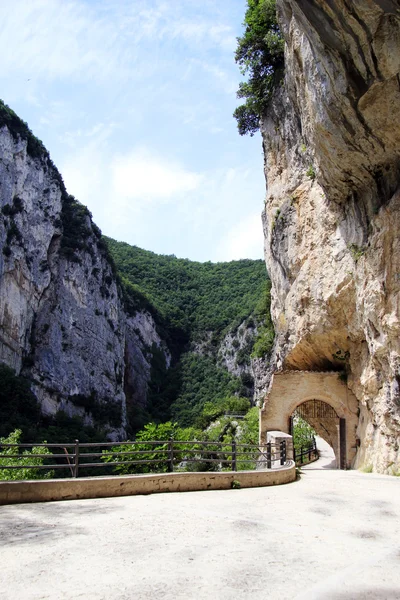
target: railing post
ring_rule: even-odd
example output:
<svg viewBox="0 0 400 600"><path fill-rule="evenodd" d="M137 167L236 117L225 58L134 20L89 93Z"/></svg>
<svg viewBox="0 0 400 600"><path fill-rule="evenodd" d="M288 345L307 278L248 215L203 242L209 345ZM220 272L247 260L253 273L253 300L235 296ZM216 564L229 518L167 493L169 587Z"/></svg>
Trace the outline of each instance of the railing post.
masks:
<svg viewBox="0 0 400 600"><path fill-rule="evenodd" d="M267 468L270 469L271 469L272 464L271 455L271 442L268 442L267 445Z"/></svg>
<svg viewBox="0 0 400 600"><path fill-rule="evenodd" d="M75 445L74 464L74 478L76 478L78 477L79 465L79 440L76 439L75 441Z"/></svg>
<svg viewBox="0 0 400 600"><path fill-rule="evenodd" d="M301 445L300 452L300 463L303 464L303 448Z"/></svg>
<svg viewBox="0 0 400 600"><path fill-rule="evenodd" d="M236 441L233 437L232 442L232 471L237 471L237 454L236 445Z"/></svg>
<svg viewBox="0 0 400 600"><path fill-rule="evenodd" d="M173 440L171 437L168 443L168 472L173 472L174 468L174 463L173 444Z"/></svg>
<svg viewBox="0 0 400 600"><path fill-rule="evenodd" d="M280 464L283 465L285 464L286 460L286 440L282 440L280 444Z"/></svg>

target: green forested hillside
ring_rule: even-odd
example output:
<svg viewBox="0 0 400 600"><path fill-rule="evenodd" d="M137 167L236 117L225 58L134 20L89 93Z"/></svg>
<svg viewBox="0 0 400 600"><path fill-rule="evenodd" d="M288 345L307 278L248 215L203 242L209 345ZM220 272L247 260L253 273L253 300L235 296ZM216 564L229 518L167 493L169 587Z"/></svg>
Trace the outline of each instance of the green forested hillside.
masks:
<svg viewBox="0 0 400 600"><path fill-rule="evenodd" d="M256 322L261 334L240 351L242 363L250 364L250 352L258 356L264 355L270 348L273 338L269 320L269 283L264 262L260 260L242 260L223 263L201 263L153 253L134 246L107 238L107 244L125 288L134 304L136 293L138 304L152 312L173 355L173 367L167 371L158 355L154 357L151 380L157 383L149 387L147 414L132 416L137 427L147 420L161 421L171 418L186 426L197 422L206 403L219 401L231 395L252 397L252 378L231 375L218 360L218 346L226 332L235 331L242 322ZM193 351L193 342L207 338L205 354Z"/></svg>
<svg viewBox="0 0 400 600"><path fill-rule="evenodd" d="M177 327L188 334L192 340L199 332L209 330L220 332L226 327L242 321L252 313L263 292L267 278L265 263L261 260L242 260L223 263L202 263L154 253L125 243L106 238L119 273L145 295L151 303L171 326Z"/></svg>

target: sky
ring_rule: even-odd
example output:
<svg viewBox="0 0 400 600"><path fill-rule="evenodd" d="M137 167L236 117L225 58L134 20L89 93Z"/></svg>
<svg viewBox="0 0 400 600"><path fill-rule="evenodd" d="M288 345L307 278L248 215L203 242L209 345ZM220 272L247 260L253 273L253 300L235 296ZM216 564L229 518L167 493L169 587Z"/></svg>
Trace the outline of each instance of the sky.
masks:
<svg viewBox="0 0 400 600"><path fill-rule="evenodd" d="M1 0L0 27L0 97L26 121L35 135L42 140L63 176L68 191L91 210L94 220L106 235L155 252L200 261L224 261L263 257L261 214L265 194L261 134L240 137L232 114L237 104L236 91L242 78L234 59L237 36L242 34L246 0Z"/></svg>

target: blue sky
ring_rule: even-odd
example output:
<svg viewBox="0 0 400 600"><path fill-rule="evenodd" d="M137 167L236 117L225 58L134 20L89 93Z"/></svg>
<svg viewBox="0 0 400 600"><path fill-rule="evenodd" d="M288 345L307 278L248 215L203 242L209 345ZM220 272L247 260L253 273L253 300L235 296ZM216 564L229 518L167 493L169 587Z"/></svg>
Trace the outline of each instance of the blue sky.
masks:
<svg viewBox="0 0 400 600"><path fill-rule="evenodd" d="M0 17L1 97L27 122L33 131L45 144L63 176L68 190L91 209L95 221L105 234L155 252L203 261L214 261L263 257L261 217L265 188L260 134L252 138L239 136L232 113L237 104L236 91L241 77L234 59L236 37L241 34L246 5L245 0L2 0Z"/></svg>

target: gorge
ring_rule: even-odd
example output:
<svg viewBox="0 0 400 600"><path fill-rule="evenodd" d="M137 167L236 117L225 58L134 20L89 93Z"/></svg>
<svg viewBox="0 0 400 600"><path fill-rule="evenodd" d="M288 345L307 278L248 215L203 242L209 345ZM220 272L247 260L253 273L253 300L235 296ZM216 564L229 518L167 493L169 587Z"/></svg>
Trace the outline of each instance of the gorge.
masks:
<svg viewBox="0 0 400 600"><path fill-rule="evenodd" d="M110 439L121 439L151 419L162 421L171 417L188 426L200 415L203 405L216 395L241 397L264 403L262 416L285 378L333 381L350 400L353 418L351 423L352 467L390 474L400 474L400 252L398 231L400 226L400 8L397 0L276 0L279 35L275 65L279 76L264 91L260 122L267 189L263 219L266 263L272 286L271 292L262 261L204 264L158 255L103 237L87 209L69 194L47 151L6 104L0 105L0 324L0 361L27 378L44 414L51 418L62 412L70 418L80 417L85 426L101 426ZM247 4L276 10L272 0L261 0ZM259 127L252 119L249 132ZM269 319L270 308L275 336Z"/></svg>

